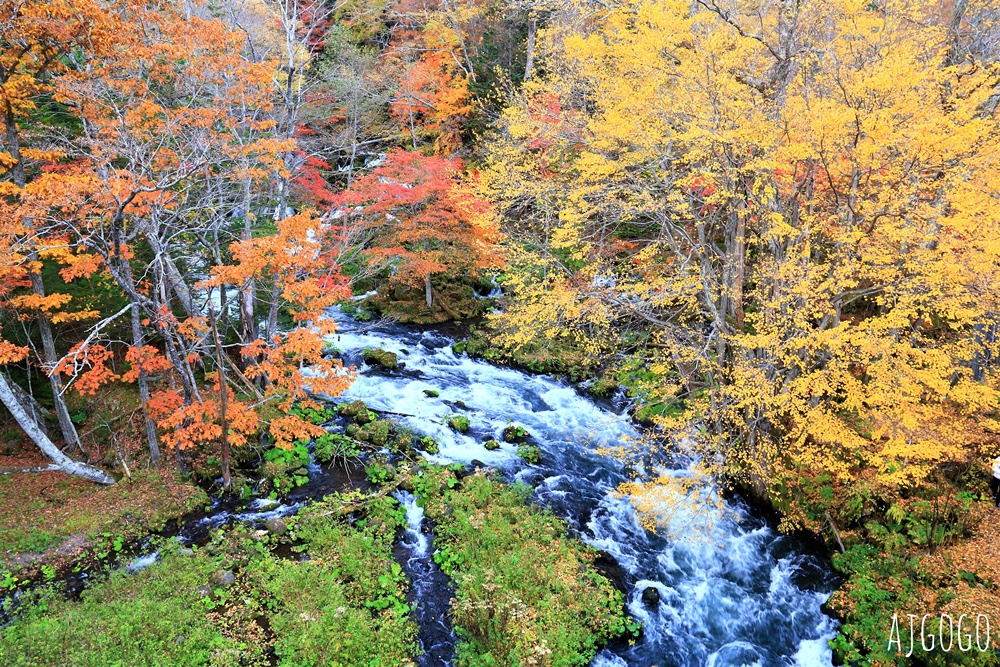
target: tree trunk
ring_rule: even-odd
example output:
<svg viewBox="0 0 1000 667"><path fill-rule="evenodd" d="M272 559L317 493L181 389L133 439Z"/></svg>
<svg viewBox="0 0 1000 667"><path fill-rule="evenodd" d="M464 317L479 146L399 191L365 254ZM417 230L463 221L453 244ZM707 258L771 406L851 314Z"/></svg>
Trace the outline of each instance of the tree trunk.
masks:
<svg viewBox="0 0 1000 667"><path fill-rule="evenodd" d="M431 308L433 301L433 293L430 274L425 274L425 298L427 307Z"/></svg>
<svg viewBox="0 0 1000 667"><path fill-rule="evenodd" d="M47 368L47 373L53 392L53 399L61 432L67 446L83 451L77 432L70 418L63 394L63 389L60 377L52 371L59 360L56 354L51 324L44 313L40 313L37 319L42 338L43 358ZM5 106L4 117L7 149L14 163L11 169L11 178L16 187L23 190L26 184L26 178L21 157L18 131L13 110L9 102ZM33 293L40 297L46 296L41 275L32 271L30 278ZM38 251L32 250L27 254L32 262L38 262Z"/></svg>
<svg viewBox="0 0 1000 667"><path fill-rule="evenodd" d="M140 365L138 381L142 412L146 431L151 461L155 465L159 463L160 453L155 425L148 412L148 405L150 398L149 382L147 373ZM145 343L139 313L139 305L133 302L131 313L131 322L133 338L133 346L141 351Z"/></svg>
<svg viewBox="0 0 1000 667"><path fill-rule="evenodd" d="M221 462L223 482L223 489L228 490L231 485L230 456L230 448L228 438L227 401L228 401L227 382L225 367L224 352L221 342L218 329L218 320L210 303L209 308L213 338L215 346L217 370L220 387L220 416L221 438ZM220 301L222 313L226 312L225 288L223 287Z"/></svg>
<svg viewBox="0 0 1000 667"><path fill-rule="evenodd" d="M107 485L114 484L115 480L103 470L72 460L60 451L37 425L31 417L21 406L4 375L0 372L0 401L4 404L27 435L32 439L42 452L54 462L52 469Z"/></svg>
<svg viewBox="0 0 1000 667"><path fill-rule="evenodd" d="M526 60L524 76L524 81L530 80L532 74L537 26L537 20L532 16L529 20L526 48Z"/></svg>

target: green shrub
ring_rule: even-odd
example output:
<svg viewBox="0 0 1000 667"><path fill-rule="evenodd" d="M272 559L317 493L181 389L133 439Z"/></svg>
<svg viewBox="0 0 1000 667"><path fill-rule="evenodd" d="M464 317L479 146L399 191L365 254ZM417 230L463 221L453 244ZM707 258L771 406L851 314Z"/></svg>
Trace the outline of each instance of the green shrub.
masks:
<svg viewBox="0 0 1000 667"><path fill-rule="evenodd" d="M419 438L418 443L419 447L430 454L439 454L439 446L436 440L429 436L426 435Z"/></svg>
<svg viewBox="0 0 1000 667"><path fill-rule="evenodd" d="M315 439L314 454L316 459L321 462L325 463L337 458L345 458L357 457L360 453L357 443L345 435L336 433L328 433Z"/></svg>

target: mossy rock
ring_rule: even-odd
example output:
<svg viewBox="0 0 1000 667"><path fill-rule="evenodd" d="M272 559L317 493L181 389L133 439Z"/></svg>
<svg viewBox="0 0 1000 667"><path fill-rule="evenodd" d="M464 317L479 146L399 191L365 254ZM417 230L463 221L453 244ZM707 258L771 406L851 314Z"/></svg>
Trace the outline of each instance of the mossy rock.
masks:
<svg viewBox="0 0 1000 667"><path fill-rule="evenodd" d="M362 352L362 356L365 362L370 365L376 365L388 370L396 369L398 365L397 354L378 348L374 349L366 349Z"/></svg>
<svg viewBox="0 0 1000 667"><path fill-rule="evenodd" d="M456 356L460 356L465 353L468 343L465 339L457 342L452 345L452 351Z"/></svg>
<svg viewBox="0 0 1000 667"><path fill-rule="evenodd" d="M352 423L348 425L345 429L345 435L349 437L357 440L361 429L358 425Z"/></svg>
<svg viewBox="0 0 1000 667"><path fill-rule="evenodd" d="M538 447L530 445L522 445L518 447L517 452L518 456L525 460L528 464L537 464L541 462L541 451Z"/></svg>
<svg viewBox="0 0 1000 667"><path fill-rule="evenodd" d="M374 412L367 409L358 413L354 417L354 422L360 425L368 424L377 420L379 416Z"/></svg>
<svg viewBox="0 0 1000 667"><path fill-rule="evenodd" d="M423 450L430 454L439 454L439 446L436 440L429 436L422 436L418 441L418 446Z"/></svg>
<svg viewBox="0 0 1000 667"><path fill-rule="evenodd" d="M621 386L617 379L611 373L606 373L598 379L591 383L587 390L591 395L600 398L606 398L610 396Z"/></svg>
<svg viewBox="0 0 1000 667"><path fill-rule="evenodd" d="M470 422L468 418L462 415L453 415L448 420L448 425L454 430L461 433L468 433L470 426Z"/></svg>
<svg viewBox="0 0 1000 667"><path fill-rule="evenodd" d="M519 425L510 424L502 431L502 438L505 442L512 443L516 443L525 440L530 437L530 433L523 427Z"/></svg>
<svg viewBox="0 0 1000 667"><path fill-rule="evenodd" d="M413 447L413 436L408 433L398 433L392 440L389 448L398 453L406 453Z"/></svg>
<svg viewBox="0 0 1000 667"><path fill-rule="evenodd" d="M392 428L392 422L385 420L377 420L366 424L360 427L357 437L358 439L380 447L385 445L388 441Z"/></svg>
<svg viewBox="0 0 1000 667"><path fill-rule="evenodd" d="M424 388L423 393L428 397L434 398L439 397L440 393L436 390L432 389L425 389Z"/></svg>
<svg viewBox="0 0 1000 667"><path fill-rule="evenodd" d="M342 404L338 406L338 414L348 417L353 418L360 413L368 410L368 408L360 399L349 403Z"/></svg>
<svg viewBox="0 0 1000 667"><path fill-rule="evenodd" d="M484 447L490 451L494 451L500 448L500 443L495 440L491 438L484 443Z"/></svg>

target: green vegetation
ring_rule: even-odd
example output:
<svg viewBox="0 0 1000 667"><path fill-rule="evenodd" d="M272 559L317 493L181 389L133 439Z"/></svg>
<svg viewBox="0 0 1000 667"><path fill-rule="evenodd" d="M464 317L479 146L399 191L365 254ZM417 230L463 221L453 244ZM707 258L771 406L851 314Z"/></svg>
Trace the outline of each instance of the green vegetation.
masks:
<svg viewBox="0 0 1000 667"><path fill-rule="evenodd" d="M448 425L454 430L461 433L468 433L470 426L470 421L465 415L452 415L447 421Z"/></svg>
<svg viewBox="0 0 1000 667"><path fill-rule="evenodd" d="M324 463L340 458L341 459L351 458L359 456L360 450L356 442L345 435L337 433L328 433L315 439L314 455L317 460Z"/></svg>
<svg viewBox="0 0 1000 667"><path fill-rule="evenodd" d="M425 389L424 388L423 393L428 397L434 398L439 397L440 393L436 390L430 389Z"/></svg>
<svg viewBox="0 0 1000 667"><path fill-rule="evenodd" d="M579 542L567 538L563 522L527 502L530 488L500 484L479 473L455 483L454 473L445 468L425 467L415 484L419 500L436 527L435 560L458 587L452 612L456 629L463 640L458 649L458 664L465 667L529 665L536 656L545 653L545 664L562 667L587 664L600 646L613 638L638 632L639 625L624 614L622 595L592 567L596 552Z"/></svg>
<svg viewBox="0 0 1000 667"><path fill-rule="evenodd" d="M150 667L185 665L235 665L239 663L213 660L227 654L238 655L236 642L223 636L207 616L208 607L198 588L205 585L216 564L212 559L200 553L184 556L173 551L164 554L161 561L134 575L119 570L107 580L85 590L79 602L64 600L53 589L39 593L16 623L0 632L0 663L8 667L37 667L43 665L71 665L75 667L105 667L109 666Z"/></svg>
<svg viewBox="0 0 1000 667"><path fill-rule="evenodd" d="M507 425L502 432L502 437L505 442L514 443L524 440L530 437L530 434L523 426L512 424Z"/></svg>
<svg viewBox="0 0 1000 667"><path fill-rule="evenodd" d="M496 440L491 438L484 443L484 446L487 450L492 451L499 449L501 445Z"/></svg>
<svg viewBox="0 0 1000 667"><path fill-rule="evenodd" d="M530 445L520 445L517 450L517 455L530 464L537 464L541 462L541 451L538 447Z"/></svg>

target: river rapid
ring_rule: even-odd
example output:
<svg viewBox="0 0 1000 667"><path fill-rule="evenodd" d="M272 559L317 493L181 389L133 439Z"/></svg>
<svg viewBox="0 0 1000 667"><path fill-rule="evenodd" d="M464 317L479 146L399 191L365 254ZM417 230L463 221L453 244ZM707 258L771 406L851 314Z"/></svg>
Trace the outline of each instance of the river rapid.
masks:
<svg viewBox="0 0 1000 667"><path fill-rule="evenodd" d="M739 499L726 500L728 511L695 539L666 539L643 528L629 500L613 492L627 477L622 463L594 451L638 436L623 406L599 405L569 383L454 355L450 336L394 325L367 325L332 310L340 331L330 338L348 364L356 364L362 373L341 399L360 400L418 432L429 434L441 444L439 454L424 456L437 463L480 461L534 487L534 500L566 520L575 535L611 556L621 567L629 612L644 622L643 636L636 645L606 649L594 659L593 667L658 667L789 666L816 667L833 664L827 641L836 635L836 623L820 609L833 589L834 576L823 559L770 528L765 520ZM501 431L511 422L524 426L544 455L539 465L527 465L517 456L515 445L505 443L496 451L487 451L482 443L491 437L501 442ZM405 367L390 373L367 367L360 356L365 347L394 351ZM433 586L434 568L410 569L418 592ZM447 416L458 413L469 417L471 430L460 435L445 424ZM703 524L695 508L682 505L671 510L683 526L686 513L692 526ZM410 535L411 559L433 552L433 545ZM659 601L643 600L643 592L650 587L657 589ZM421 661L426 665L446 664L446 659ZM424 390L437 391L439 396L427 396ZM410 510L410 521L420 519Z"/></svg>

